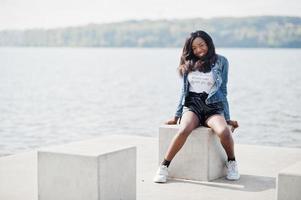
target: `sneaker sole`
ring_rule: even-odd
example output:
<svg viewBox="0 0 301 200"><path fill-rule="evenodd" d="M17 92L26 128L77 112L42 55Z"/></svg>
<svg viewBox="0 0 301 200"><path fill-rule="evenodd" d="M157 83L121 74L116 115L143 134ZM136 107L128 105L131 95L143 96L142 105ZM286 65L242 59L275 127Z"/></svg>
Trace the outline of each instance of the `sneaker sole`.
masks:
<svg viewBox="0 0 301 200"><path fill-rule="evenodd" d="M154 183L166 183L168 181L159 181L153 180Z"/></svg>
<svg viewBox="0 0 301 200"><path fill-rule="evenodd" d="M232 178L226 177L226 179L232 181L236 181L240 179L240 176L236 177L230 177Z"/></svg>

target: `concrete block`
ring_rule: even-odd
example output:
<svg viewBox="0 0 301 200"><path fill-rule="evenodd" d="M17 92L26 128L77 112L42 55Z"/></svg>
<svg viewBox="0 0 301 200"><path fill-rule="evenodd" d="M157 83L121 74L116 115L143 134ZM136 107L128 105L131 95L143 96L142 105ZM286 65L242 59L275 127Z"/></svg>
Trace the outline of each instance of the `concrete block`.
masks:
<svg viewBox="0 0 301 200"><path fill-rule="evenodd" d="M208 181L216 179L222 177L226 175L226 169L225 164L227 157L218 137L211 129L204 127L200 127L192 131L186 142L182 148L177 154L169 167L169 177L174 178L187 179L191 180L204 181ZM163 160L170 143L175 135L177 134L180 125L164 125L159 128L159 163Z"/></svg>
<svg viewBox="0 0 301 200"><path fill-rule="evenodd" d="M104 145L103 148L92 148L88 145L84 146L82 144L69 147L55 148L49 151L42 150L38 152L38 200L117 200L136 200L136 147L120 148L116 148L110 149L110 145Z"/></svg>
<svg viewBox="0 0 301 200"><path fill-rule="evenodd" d="M286 168L279 172L277 179L277 199L280 200L300 200L301 198L301 162L298 162Z"/></svg>

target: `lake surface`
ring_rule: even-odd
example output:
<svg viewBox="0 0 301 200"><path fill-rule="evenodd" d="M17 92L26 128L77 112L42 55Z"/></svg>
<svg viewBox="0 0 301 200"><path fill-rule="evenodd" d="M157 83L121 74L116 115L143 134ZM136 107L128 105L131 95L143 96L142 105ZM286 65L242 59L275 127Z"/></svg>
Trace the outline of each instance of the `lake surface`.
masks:
<svg viewBox="0 0 301 200"><path fill-rule="evenodd" d="M181 81L176 70L181 49L98 48L0 48L0 155L11 154L44 146L66 143L111 134L130 134L154 137L158 136L158 127L165 121L174 115L179 96ZM237 143L294 147L301 147L301 50L297 49L217 49L218 53L227 57L230 63L229 72L228 98L230 105L231 118L239 121L240 126L235 133L234 139Z"/></svg>

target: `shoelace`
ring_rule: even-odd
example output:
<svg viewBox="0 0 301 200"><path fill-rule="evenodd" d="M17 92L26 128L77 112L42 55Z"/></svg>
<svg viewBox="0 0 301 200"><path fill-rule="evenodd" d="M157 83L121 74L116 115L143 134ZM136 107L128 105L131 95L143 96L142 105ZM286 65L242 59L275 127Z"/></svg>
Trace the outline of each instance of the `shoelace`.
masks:
<svg viewBox="0 0 301 200"><path fill-rule="evenodd" d="M236 166L235 161L229 161L228 163L228 167L231 172L236 171Z"/></svg>
<svg viewBox="0 0 301 200"><path fill-rule="evenodd" d="M167 167L163 166L162 166L159 171L159 174L162 175L166 175L167 173Z"/></svg>

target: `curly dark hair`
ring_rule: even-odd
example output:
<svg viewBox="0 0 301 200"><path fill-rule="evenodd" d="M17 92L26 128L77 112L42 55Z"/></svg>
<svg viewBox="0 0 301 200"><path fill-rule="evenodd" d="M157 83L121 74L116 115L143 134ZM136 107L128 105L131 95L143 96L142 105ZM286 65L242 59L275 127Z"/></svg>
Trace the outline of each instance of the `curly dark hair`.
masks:
<svg viewBox="0 0 301 200"><path fill-rule="evenodd" d="M212 39L209 35L209 34L204 31L200 30L197 31L193 32L192 32L188 38L186 40L183 49L180 61L180 64L178 68L180 75L183 76L183 73L187 73L191 71L199 70L204 72L208 72L212 70L211 69L212 65L216 62L217 58L216 52L215 51L215 47ZM195 38L196 38L199 37L203 39L208 47L208 51L206 55L201 58L198 58L198 57L194 55L192 48L192 44ZM183 72L183 65L185 68L185 72Z"/></svg>

